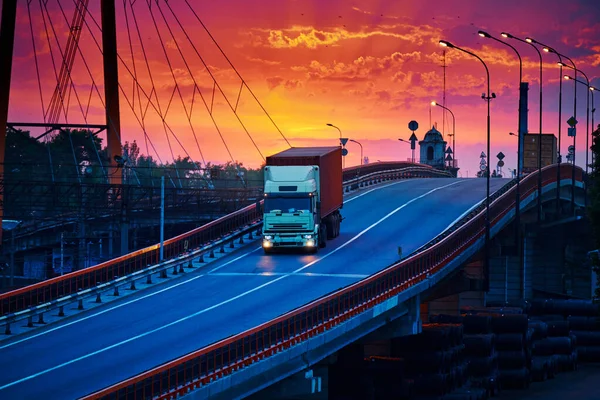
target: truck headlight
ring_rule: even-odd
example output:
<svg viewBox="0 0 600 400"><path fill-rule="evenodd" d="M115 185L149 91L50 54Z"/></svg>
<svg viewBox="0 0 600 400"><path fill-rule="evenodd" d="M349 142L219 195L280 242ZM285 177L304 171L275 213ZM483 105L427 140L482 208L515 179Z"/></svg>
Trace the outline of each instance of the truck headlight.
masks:
<svg viewBox="0 0 600 400"><path fill-rule="evenodd" d="M306 246L307 247L314 247L315 245L315 241L312 239L308 240L307 239Z"/></svg>
<svg viewBox="0 0 600 400"><path fill-rule="evenodd" d="M264 240L272 240L273 237L270 235L265 235L264 238Z"/></svg>
<svg viewBox="0 0 600 400"><path fill-rule="evenodd" d="M304 235L303 238L306 239L312 239L313 237L313 235L311 234L306 234L308 235Z"/></svg>
<svg viewBox="0 0 600 400"><path fill-rule="evenodd" d="M263 240L263 243L262 244L263 248L268 248L272 247L272 243L271 242L267 240Z"/></svg>

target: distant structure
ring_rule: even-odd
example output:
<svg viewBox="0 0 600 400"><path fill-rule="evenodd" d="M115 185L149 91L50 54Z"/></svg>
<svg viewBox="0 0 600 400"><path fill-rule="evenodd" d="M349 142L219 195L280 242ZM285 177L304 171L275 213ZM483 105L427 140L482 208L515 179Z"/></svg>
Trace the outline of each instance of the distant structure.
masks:
<svg viewBox="0 0 600 400"><path fill-rule="evenodd" d="M432 125L432 129L427 132L423 140L419 141L420 151L420 163L429 165L440 169L444 169L445 165L444 161L447 142L443 138L442 134Z"/></svg>

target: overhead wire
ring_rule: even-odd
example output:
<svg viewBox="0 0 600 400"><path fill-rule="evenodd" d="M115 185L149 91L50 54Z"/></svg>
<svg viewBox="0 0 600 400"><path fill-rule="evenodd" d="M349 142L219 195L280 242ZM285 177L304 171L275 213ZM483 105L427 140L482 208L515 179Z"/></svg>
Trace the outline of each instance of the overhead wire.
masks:
<svg viewBox="0 0 600 400"><path fill-rule="evenodd" d="M215 86L217 87L228 105L236 117L238 121L256 149L264 162L265 158L243 122L232 105L207 64L204 59L200 54L188 33L183 26L181 22L171 7L167 4L168 7L175 19L175 20L183 32L198 57L211 77ZM209 112L212 118L212 112L209 111Z"/></svg>
<svg viewBox="0 0 600 400"><path fill-rule="evenodd" d="M227 56L223 50L214 37L200 18L189 2L185 0L186 3L198 21L214 43L224 57L232 68L236 73L241 80L244 86L245 86L276 129L288 145L288 146L292 147L289 141L275 122L271 116L254 93L247 83ZM167 7L171 8L168 1L167 3L166 1Z"/></svg>
<svg viewBox="0 0 600 400"><path fill-rule="evenodd" d="M35 37L33 27L33 21L31 13L31 2L34 0L27 0L27 8L29 20L30 31L32 42L32 46L34 58L34 61L40 98L42 113L45 122L46 116L42 87L39 66L36 44L35 43ZM46 148L47 149L52 182L55 182L54 170L50 148L48 144L48 136L45 136Z"/></svg>
<svg viewBox="0 0 600 400"><path fill-rule="evenodd" d="M145 138L147 138L160 164L163 165L162 159L150 137L145 129L145 125L140 119L135 111L135 107L129 99L122 85L119 82L119 88L128 105L131 109L135 118L142 128L144 133ZM117 52L117 56L124 66L127 71L133 78L137 87L149 101L148 105L151 105L156 111L156 107L140 85L138 81L119 54ZM103 50L94 34L90 35L100 54L103 54ZM88 8L88 15L94 24L101 32L102 28L101 27L92 13L90 13ZM99 92L97 85L94 84L100 100L104 108L106 106L102 96ZM93 32L87 19L83 21L87 29L91 32ZM91 76L91 72L86 63L86 67L88 72ZM175 183L170 179L172 185L175 186ZM152 156L149 153L148 156ZM78 0L73 0L74 2Z"/></svg>

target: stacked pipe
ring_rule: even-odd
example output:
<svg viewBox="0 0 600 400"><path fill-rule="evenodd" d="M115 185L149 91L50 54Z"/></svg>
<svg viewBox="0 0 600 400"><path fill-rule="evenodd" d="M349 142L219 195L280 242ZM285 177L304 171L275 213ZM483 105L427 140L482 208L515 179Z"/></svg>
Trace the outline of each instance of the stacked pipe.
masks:
<svg viewBox="0 0 600 400"><path fill-rule="evenodd" d="M412 381L414 398L440 399L471 400L483 400L485 396L485 390L470 390L466 385L468 381L468 364L464 358L463 326L459 324L430 323L423 325L423 329L421 334L392 339L392 354L396 357L402 357L405 361L404 376Z"/></svg>
<svg viewBox="0 0 600 400"><path fill-rule="evenodd" d="M531 342L533 332L528 329L528 318L521 308L515 307L490 307L481 309L471 308L462 310L465 316L472 315L483 317L491 317L491 329L495 336L495 349L497 353L497 358L500 387L505 388L527 388L531 381L530 369L531 361Z"/></svg>
<svg viewBox="0 0 600 400"><path fill-rule="evenodd" d="M552 346L554 351L558 356L559 370L566 371L575 370L579 361L588 362L600 361L600 316L599 305L594 303L590 300L568 300L550 299L548 300L534 300L530 306L530 313L537 319L546 321L548 325L548 337L553 338L559 337L563 339L553 339L553 343L547 342L546 348ZM567 337L570 341L571 353L567 349Z"/></svg>
<svg viewBox="0 0 600 400"><path fill-rule="evenodd" d="M532 381L537 382L542 382L548 379L552 379L559 371L559 356L551 352L550 354L545 352L543 343L545 343L548 336L548 324L543 321L530 319L529 326L532 331L532 350L531 369L530 367Z"/></svg>

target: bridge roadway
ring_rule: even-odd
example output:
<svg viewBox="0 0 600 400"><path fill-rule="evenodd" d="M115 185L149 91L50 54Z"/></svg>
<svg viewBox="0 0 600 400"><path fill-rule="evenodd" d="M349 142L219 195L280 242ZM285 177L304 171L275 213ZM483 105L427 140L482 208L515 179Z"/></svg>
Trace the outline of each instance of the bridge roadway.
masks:
<svg viewBox="0 0 600 400"><path fill-rule="evenodd" d="M76 398L115 383L236 333L246 330L344 286L357 281L389 265L398 259L398 245L406 255L424 244L444 230L469 209L485 198L485 179L452 179L437 178L403 180L366 189L347 198L342 212L345 219L342 223L341 235L315 255L289 254L263 255L256 241L196 272L82 314L13 342L0 345L0 399L59 399ZM507 179L492 179L492 192L507 183Z"/></svg>

